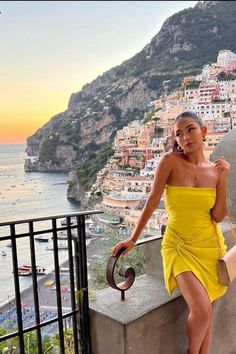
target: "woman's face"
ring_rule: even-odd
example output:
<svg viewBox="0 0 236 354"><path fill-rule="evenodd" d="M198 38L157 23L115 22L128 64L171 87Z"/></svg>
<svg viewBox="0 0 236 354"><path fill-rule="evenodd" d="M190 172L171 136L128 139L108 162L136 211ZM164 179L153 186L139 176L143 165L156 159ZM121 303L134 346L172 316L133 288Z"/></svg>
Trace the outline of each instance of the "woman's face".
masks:
<svg viewBox="0 0 236 354"><path fill-rule="evenodd" d="M205 127L200 127L200 126L194 119L186 117L187 118L180 118L174 125L174 131L175 139L178 145L186 152L191 152L201 148L203 141L203 136L204 138L207 132L207 128L204 126Z"/></svg>

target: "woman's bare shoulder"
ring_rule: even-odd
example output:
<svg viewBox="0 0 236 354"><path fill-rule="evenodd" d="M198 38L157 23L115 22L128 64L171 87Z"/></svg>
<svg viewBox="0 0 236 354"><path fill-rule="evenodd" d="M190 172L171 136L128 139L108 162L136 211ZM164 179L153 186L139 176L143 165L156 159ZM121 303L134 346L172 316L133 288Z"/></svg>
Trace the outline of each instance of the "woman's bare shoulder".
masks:
<svg viewBox="0 0 236 354"><path fill-rule="evenodd" d="M181 153L173 151L169 151L171 152L166 152L162 157L160 161L162 161L167 163L176 164L174 163L181 161L179 160L183 160L183 157L181 157Z"/></svg>
<svg viewBox="0 0 236 354"><path fill-rule="evenodd" d="M174 152L170 151L172 152L167 152L163 154L162 159L168 160L172 160L172 161L179 158L179 156L178 158L179 153Z"/></svg>

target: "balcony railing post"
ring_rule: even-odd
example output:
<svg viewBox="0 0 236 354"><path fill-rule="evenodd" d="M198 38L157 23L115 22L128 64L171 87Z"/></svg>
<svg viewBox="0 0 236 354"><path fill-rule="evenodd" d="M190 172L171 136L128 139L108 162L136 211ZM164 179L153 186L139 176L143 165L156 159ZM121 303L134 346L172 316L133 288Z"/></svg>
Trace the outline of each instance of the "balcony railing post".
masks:
<svg viewBox="0 0 236 354"><path fill-rule="evenodd" d="M20 353L23 354L25 353L24 349L24 345L23 324L22 318L21 301L21 297L19 280L18 275L18 269L17 252L15 226L16 225L12 224L10 226L11 233L12 251L13 270L14 276L15 293L16 297L16 302L17 320L19 335L19 343Z"/></svg>
<svg viewBox="0 0 236 354"><path fill-rule="evenodd" d="M70 217L66 217L67 229L67 235L68 247L69 267L70 282L71 300L71 308L73 312L76 311L76 304L75 291L74 270L73 252L72 245L72 237ZM73 328L74 344L74 349L76 354L79 353L78 344L78 328L76 314L74 313L72 317Z"/></svg>
<svg viewBox="0 0 236 354"><path fill-rule="evenodd" d="M32 275L33 289L33 293L35 309L35 321L37 326L40 324L40 315L39 306L38 289L38 285L37 281L35 253L34 234L33 223L32 220L29 224L30 241L31 259ZM37 337L38 350L38 354L42 354L42 340L41 331L40 327L37 327Z"/></svg>
<svg viewBox="0 0 236 354"><path fill-rule="evenodd" d="M78 298L79 304L79 312L80 320L83 321L83 326L80 330L81 342L83 349L83 353L87 354L91 354L91 343L89 313L88 285L87 264L86 236L85 233L85 215L81 215L77 217L77 221L78 229L77 227L78 237L75 241L76 270L77 286L77 291L79 295Z"/></svg>
<svg viewBox="0 0 236 354"><path fill-rule="evenodd" d="M90 326L89 305L88 283L87 264L87 251L86 242L85 221L85 215L80 215L82 216L79 216L81 228L81 236L80 241L81 248L80 246L80 251L82 255L82 267L83 275L82 279L83 297L83 305L84 327L85 331L86 347L86 354L91 354L91 339Z"/></svg>
<svg viewBox="0 0 236 354"><path fill-rule="evenodd" d="M60 280L59 263L58 251L57 234L57 224L56 226L57 219L53 217L52 221L53 239L54 253L54 257L55 277L56 286L57 302L58 320L59 332L60 348L60 352L61 354L65 354L64 335L63 324L62 315L62 311L61 290Z"/></svg>
<svg viewBox="0 0 236 354"><path fill-rule="evenodd" d="M83 327L81 324L82 318L81 313L82 315L82 303L80 299L80 292L82 288L81 283L80 270L79 272L80 267L80 263L79 259L80 255L79 250L79 240L78 236L73 238L74 244L75 265L76 288L76 298L77 306L79 310L78 317L78 325L79 341L80 345L79 346L81 351L84 346L83 341L83 335L82 331Z"/></svg>

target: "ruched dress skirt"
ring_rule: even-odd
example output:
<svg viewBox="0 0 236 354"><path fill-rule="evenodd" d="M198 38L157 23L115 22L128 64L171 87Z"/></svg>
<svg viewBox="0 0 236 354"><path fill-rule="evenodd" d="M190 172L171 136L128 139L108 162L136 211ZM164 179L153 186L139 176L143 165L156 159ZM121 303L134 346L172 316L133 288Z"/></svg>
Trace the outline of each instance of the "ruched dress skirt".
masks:
<svg viewBox="0 0 236 354"><path fill-rule="evenodd" d="M165 199L165 205L168 216L168 223L162 239L161 250L163 264L165 285L168 292L171 296L177 285L175 277L182 272L191 271L199 280L205 288L209 296L211 302L223 295L227 291L227 287L219 284L217 270L217 261L219 257L219 251L214 226L211 218L210 211L214 206L216 199L216 188L198 188L188 187L166 186L164 191ZM220 227L216 224L216 229L219 236L221 249L223 255L226 253L227 247Z"/></svg>

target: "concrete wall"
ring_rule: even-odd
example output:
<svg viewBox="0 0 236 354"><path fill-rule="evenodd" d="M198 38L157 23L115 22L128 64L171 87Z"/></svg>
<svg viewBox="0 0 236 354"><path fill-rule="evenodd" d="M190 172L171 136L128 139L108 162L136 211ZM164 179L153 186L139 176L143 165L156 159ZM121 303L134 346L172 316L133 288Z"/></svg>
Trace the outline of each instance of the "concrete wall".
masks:
<svg viewBox="0 0 236 354"><path fill-rule="evenodd" d="M99 291L90 303L92 342L92 354L185 354L187 347L186 321L188 314L188 310L185 302L177 288L171 298L164 287L160 250L160 241L155 241L145 246L147 251L146 266L146 274L136 278L134 284L126 293L126 298L123 303L120 299L120 294L117 290L109 288ZM236 354L236 337L235 333L236 325L236 280L229 288L227 294L216 300L213 309L213 333L212 346L209 354ZM226 241L229 247L233 244L231 237L227 231L227 226L224 224L222 228L225 233Z"/></svg>

